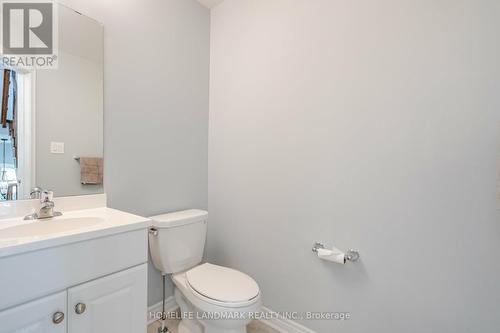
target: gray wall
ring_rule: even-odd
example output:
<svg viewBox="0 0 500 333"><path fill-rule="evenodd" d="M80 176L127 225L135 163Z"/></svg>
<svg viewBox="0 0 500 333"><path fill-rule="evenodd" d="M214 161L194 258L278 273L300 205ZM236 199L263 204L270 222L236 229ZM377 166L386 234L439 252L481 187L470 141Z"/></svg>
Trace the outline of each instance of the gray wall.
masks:
<svg viewBox="0 0 500 333"><path fill-rule="evenodd" d="M276 311L350 311L353 317L349 322L311 321L301 323L320 332L499 332L498 305L500 301L500 222L496 191L498 170L500 105L500 49L498 35L500 28L500 2L484 0L368 0L364 1L312 0L277 1L227 0L211 12L211 61L209 167L209 219L208 258L214 262L238 268L254 276L262 289L265 305ZM362 262L342 267L317 260L309 250L316 239L341 248L357 247L361 250Z"/></svg>
<svg viewBox="0 0 500 333"><path fill-rule="evenodd" d="M146 216L168 211L190 208L207 208L208 83L209 79L209 11L194 0L122 0L118 1L86 0L65 0L64 3L102 22L104 26L104 77L105 121L104 130L105 170L105 187L110 207ZM149 305L161 301L161 277L151 264L149 275ZM171 295L171 285L169 281L168 290Z"/></svg>

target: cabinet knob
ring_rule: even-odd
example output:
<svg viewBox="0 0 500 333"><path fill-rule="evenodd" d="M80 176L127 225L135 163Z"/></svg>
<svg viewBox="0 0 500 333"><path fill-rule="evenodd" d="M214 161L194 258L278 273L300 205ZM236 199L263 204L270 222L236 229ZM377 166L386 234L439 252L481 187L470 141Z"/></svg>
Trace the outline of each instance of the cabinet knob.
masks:
<svg viewBox="0 0 500 333"><path fill-rule="evenodd" d="M64 313L59 311L53 314L53 316L52 320L54 324L60 324L64 319Z"/></svg>
<svg viewBox="0 0 500 333"><path fill-rule="evenodd" d="M77 305L76 303L75 310L76 314L82 314L84 313L86 309L86 305L83 303L78 303Z"/></svg>

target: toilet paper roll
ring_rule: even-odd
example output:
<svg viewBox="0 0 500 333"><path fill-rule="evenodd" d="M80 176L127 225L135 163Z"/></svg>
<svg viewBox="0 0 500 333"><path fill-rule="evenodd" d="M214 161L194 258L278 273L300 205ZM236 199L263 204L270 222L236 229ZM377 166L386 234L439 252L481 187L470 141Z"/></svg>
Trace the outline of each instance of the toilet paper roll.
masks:
<svg viewBox="0 0 500 333"><path fill-rule="evenodd" d="M327 249L321 249L321 248L317 250L317 255L320 259L329 261L334 262L340 264L345 264L346 262L345 253L336 248L332 248L331 250Z"/></svg>

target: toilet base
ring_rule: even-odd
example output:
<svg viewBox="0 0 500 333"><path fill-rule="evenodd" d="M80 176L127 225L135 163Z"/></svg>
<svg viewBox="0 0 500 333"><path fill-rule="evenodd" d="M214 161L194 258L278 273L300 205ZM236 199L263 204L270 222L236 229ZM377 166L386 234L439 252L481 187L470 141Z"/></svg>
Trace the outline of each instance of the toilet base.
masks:
<svg viewBox="0 0 500 333"><path fill-rule="evenodd" d="M182 294L177 287L174 290L174 295L181 312L181 320L178 327L178 333L203 333L204 331L201 325L196 319L188 317L191 312L192 314L195 310L193 306L189 302Z"/></svg>
<svg viewBox="0 0 500 333"><path fill-rule="evenodd" d="M204 333L247 333L247 331L246 326L241 327L233 329L223 329L223 328L210 325L207 325L205 322L204 324Z"/></svg>
<svg viewBox="0 0 500 333"><path fill-rule="evenodd" d="M182 319L178 326L178 333L198 333L196 332L194 332L187 327L185 321L183 320ZM198 331L198 332L202 332L203 331Z"/></svg>
<svg viewBox="0 0 500 333"><path fill-rule="evenodd" d="M222 329L219 327L212 326L208 325L204 325L202 329L200 330L196 327L191 327L195 329L194 330L194 332L192 329L188 328L186 324L190 320L181 320L178 327L178 333L247 333L247 331L246 326L241 328L228 330L226 329Z"/></svg>
<svg viewBox="0 0 500 333"><path fill-rule="evenodd" d="M182 293L176 285L174 291L175 299L180 308L182 318L179 324L178 331L180 333L247 333L246 322L242 321L239 325L233 321L225 321L199 320L193 317L193 313L196 318L196 314L200 314L200 310L195 307Z"/></svg>

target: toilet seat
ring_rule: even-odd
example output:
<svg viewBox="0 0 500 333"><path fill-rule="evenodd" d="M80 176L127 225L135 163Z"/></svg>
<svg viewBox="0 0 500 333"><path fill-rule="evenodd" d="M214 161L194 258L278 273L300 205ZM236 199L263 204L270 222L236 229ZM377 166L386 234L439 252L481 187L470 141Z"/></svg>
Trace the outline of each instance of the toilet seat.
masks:
<svg viewBox="0 0 500 333"><path fill-rule="evenodd" d="M187 285L196 297L206 302L226 307L239 307L248 305L254 303L257 299L260 293L258 285L252 278L245 274L236 270L216 265L206 263L195 267L185 273Z"/></svg>

